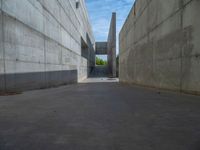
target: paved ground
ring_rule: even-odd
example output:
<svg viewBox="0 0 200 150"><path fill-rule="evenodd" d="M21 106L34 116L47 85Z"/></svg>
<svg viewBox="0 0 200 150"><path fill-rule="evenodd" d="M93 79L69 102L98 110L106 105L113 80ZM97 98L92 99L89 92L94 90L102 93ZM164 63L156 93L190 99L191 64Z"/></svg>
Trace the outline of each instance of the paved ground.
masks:
<svg viewBox="0 0 200 150"><path fill-rule="evenodd" d="M119 82L119 79L118 78L114 78L102 77L101 78L93 77L94 78L89 78L81 82L82 83L104 83L115 82Z"/></svg>
<svg viewBox="0 0 200 150"><path fill-rule="evenodd" d="M99 65L100 66L95 66L95 67L90 74L90 77L93 78L100 77L98 78L105 77L109 76L108 70L108 66L104 65L103 66Z"/></svg>
<svg viewBox="0 0 200 150"><path fill-rule="evenodd" d="M190 96L164 92L159 93L158 91L125 85L121 85L118 83L85 83L83 84L73 85L52 89L26 92L20 95L5 97L0 97L0 150L200 150L200 97Z"/></svg>

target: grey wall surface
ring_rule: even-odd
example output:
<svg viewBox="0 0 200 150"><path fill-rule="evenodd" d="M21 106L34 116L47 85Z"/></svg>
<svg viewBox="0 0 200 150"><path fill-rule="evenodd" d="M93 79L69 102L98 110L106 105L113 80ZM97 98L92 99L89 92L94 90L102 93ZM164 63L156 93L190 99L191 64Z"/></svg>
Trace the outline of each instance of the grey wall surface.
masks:
<svg viewBox="0 0 200 150"><path fill-rule="evenodd" d="M88 67L94 64L95 60L94 47L95 42L89 21L84 0L80 0L79 8L76 8L76 0L0 0L0 11L0 90L7 89L7 90L18 89L24 89L22 90L47 87L57 85L70 83L79 81L87 77L88 73ZM82 44L81 39L85 41L90 52L90 56L87 58L82 57L81 53L82 51Z"/></svg>
<svg viewBox="0 0 200 150"><path fill-rule="evenodd" d="M113 13L112 16L110 26L108 37L107 43L108 59L108 69L110 73L110 74L112 77L116 77L116 13Z"/></svg>
<svg viewBox="0 0 200 150"><path fill-rule="evenodd" d="M130 13L120 33L120 72L119 77L121 82L132 83L147 86L159 88L175 90L193 93L200 93L200 21L199 17L200 11L200 0L137 0Z"/></svg>
<svg viewBox="0 0 200 150"><path fill-rule="evenodd" d="M107 49L108 49L107 46L108 43L106 42L96 42L95 46L96 54L97 55L107 55L108 54Z"/></svg>

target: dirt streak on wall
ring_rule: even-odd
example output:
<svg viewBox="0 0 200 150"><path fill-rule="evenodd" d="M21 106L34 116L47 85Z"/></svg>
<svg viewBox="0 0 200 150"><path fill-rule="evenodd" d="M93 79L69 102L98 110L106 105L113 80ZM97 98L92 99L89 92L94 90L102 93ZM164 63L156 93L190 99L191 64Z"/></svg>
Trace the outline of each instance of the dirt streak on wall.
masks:
<svg viewBox="0 0 200 150"><path fill-rule="evenodd" d="M200 1L198 0L146 0L137 0L134 5L120 33L120 81L123 82L131 83L158 88L174 90L193 93L195 94L200 93L200 19L198 19L200 12Z"/></svg>

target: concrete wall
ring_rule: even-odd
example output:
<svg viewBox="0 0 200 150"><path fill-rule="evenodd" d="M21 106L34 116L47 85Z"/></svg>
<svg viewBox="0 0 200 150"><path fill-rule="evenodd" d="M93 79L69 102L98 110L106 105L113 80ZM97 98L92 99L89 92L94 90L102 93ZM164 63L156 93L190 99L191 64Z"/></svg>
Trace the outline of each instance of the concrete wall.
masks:
<svg viewBox="0 0 200 150"><path fill-rule="evenodd" d="M108 50L107 48L108 54L108 69L110 73L110 74L112 77L116 77L116 13L113 13L112 16L110 26L108 37L107 44L108 42L107 46Z"/></svg>
<svg viewBox="0 0 200 150"><path fill-rule="evenodd" d="M23 90L48 87L58 85L77 82L87 77L89 64L94 64L94 39L87 13L84 0L80 0L79 8L76 8L76 0L0 0L0 11L0 90ZM87 45L90 52L90 57L86 59L87 58L82 57L82 44L81 39L84 40Z"/></svg>
<svg viewBox="0 0 200 150"><path fill-rule="evenodd" d="M120 33L120 72L119 76L121 82L132 83L147 86L159 88L175 90L193 93L200 93L200 21L199 17L200 11L200 0L137 0L130 13Z"/></svg>
<svg viewBox="0 0 200 150"><path fill-rule="evenodd" d="M96 42L95 46L96 54L97 55L107 55L108 54L107 49L108 49L107 46L108 43L106 42Z"/></svg>

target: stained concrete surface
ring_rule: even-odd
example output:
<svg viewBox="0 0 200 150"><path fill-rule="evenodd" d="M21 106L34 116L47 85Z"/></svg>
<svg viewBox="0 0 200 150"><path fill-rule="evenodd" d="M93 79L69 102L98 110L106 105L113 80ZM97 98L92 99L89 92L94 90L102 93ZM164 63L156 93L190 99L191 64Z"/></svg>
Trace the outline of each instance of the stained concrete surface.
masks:
<svg viewBox="0 0 200 150"><path fill-rule="evenodd" d="M71 83L71 82L75 83L88 77L88 71L95 63L95 41L84 0L79 0L80 5L81 7L76 8L76 0L11 0L0 0L0 92L5 90L12 91L36 89ZM82 51L84 51L83 40L87 48L87 57L82 56Z"/></svg>
<svg viewBox="0 0 200 150"><path fill-rule="evenodd" d="M200 0L136 0L132 8L120 33L119 40L119 47L120 51L119 58L119 76L120 82L132 83L147 86L191 93L200 94L200 56L199 58L200 50L200 21L199 17L200 11Z"/></svg>
<svg viewBox="0 0 200 150"><path fill-rule="evenodd" d="M0 97L0 150L200 150L200 97L179 94L167 92L159 92L154 90L117 83L91 83L89 84L76 84L57 88L26 92L20 95Z"/></svg>

